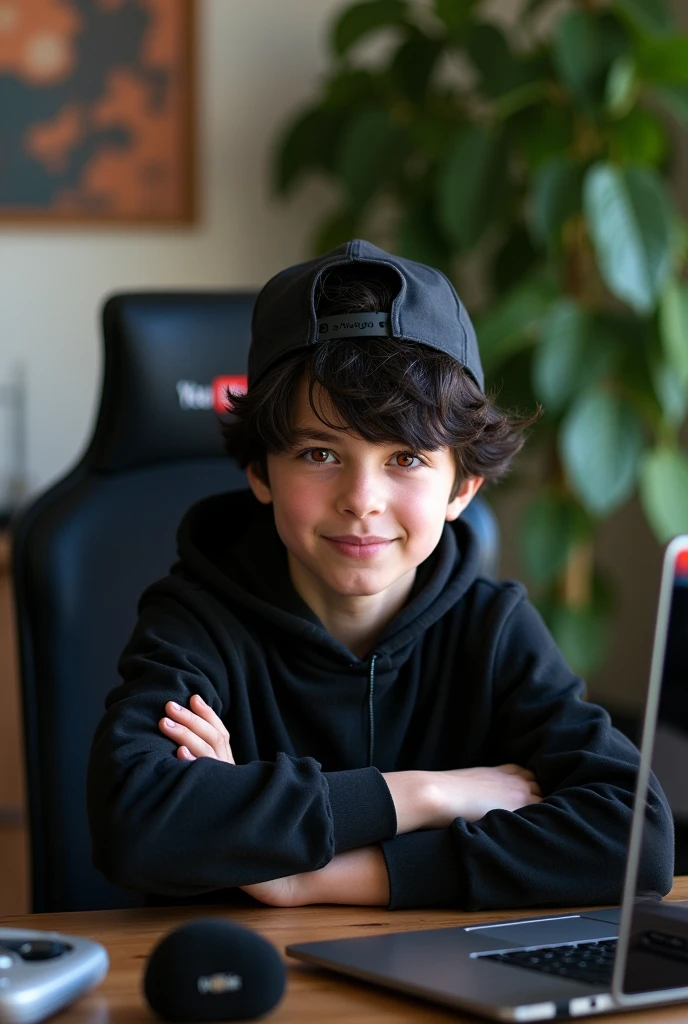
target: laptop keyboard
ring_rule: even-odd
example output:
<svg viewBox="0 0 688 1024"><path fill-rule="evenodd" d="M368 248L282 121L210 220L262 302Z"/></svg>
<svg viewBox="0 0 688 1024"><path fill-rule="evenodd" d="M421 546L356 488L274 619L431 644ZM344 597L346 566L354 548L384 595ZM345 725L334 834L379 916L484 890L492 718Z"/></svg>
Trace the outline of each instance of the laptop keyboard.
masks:
<svg viewBox="0 0 688 1024"><path fill-rule="evenodd" d="M516 950L493 954L482 954L480 958L486 959L582 981L606 987L610 986L617 940L609 940L588 942L533 950Z"/></svg>

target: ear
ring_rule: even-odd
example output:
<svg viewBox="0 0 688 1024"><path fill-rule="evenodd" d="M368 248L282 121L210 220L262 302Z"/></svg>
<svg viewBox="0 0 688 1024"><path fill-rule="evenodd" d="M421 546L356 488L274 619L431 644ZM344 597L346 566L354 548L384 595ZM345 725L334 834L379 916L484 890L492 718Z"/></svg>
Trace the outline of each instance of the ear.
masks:
<svg viewBox="0 0 688 1024"><path fill-rule="evenodd" d="M247 478L254 495L260 502L266 505L272 503L271 491L269 487L258 474L253 464L249 464L246 469Z"/></svg>
<svg viewBox="0 0 688 1024"><path fill-rule="evenodd" d="M484 481L483 477L471 477L464 481L456 495L448 504L446 515L446 521L454 521L468 505Z"/></svg>

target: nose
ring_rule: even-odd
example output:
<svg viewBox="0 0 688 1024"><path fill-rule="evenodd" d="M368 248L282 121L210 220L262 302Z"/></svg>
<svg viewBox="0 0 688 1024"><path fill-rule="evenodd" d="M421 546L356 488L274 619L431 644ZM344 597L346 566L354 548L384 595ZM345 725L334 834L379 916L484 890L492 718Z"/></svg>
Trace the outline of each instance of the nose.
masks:
<svg viewBox="0 0 688 1024"><path fill-rule="evenodd" d="M337 511L344 515L352 515L360 519L372 515L379 514L385 511L387 500L385 490L385 482L373 469L363 466L349 468L341 477L341 487L337 500Z"/></svg>

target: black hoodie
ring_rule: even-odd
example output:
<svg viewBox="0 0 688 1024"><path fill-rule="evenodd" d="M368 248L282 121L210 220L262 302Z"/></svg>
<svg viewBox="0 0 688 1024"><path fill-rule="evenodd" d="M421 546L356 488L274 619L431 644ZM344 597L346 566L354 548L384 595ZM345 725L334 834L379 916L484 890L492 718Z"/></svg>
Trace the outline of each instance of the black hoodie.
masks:
<svg viewBox="0 0 688 1024"><path fill-rule="evenodd" d="M318 869L343 850L380 842L390 876L390 909L413 907L497 908L614 902L620 897L638 757L635 747L611 726L607 712L583 699L584 685L568 666L521 583L478 576L478 539L465 519L446 524L437 548L418 569L411 597L386 628L364 660L332 636L292 587L271 507L261 505L248 491L205 498L186 514L178 534L179 563L141 596L139 621L118 665L123 682L110 693L92 745L87 794L96 866L115 884L179 898ZM473 823L458 817L449 827L397 836L394 804L382 772L493 766L511 761L534 771L546 799L514 812L496 809ZM176 746L157 729L168 699L186 706L195 692L214 708L228 727L235 766L205 757L186 763L175 757ZM652 778L641 887L666 894L673 880L672 817L658 783Z"/></svg>

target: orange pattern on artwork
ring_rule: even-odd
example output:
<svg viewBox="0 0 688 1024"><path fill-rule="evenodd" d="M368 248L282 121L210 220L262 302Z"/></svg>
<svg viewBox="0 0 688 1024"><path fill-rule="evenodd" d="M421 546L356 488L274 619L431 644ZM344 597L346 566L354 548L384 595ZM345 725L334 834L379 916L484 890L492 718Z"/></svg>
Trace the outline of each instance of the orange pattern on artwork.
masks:
<svg viewBox="0 0 688 1024"><path fill-rule="evenodd" d="M61 0L0 0L0 72L11 73L24 80L36 85L54 84L68 78L73 70L75 61L74 38L81 26L81 19L76 9Z"/></svg>
<svg viewBox="0 0 688 1024"><path fill-rule="evenodd" d="M0 124L0 215L45 214L60 217L163 221L190 218L191 158L189 79L191 0L82 0L78 6L73 0L0 0L0 102L13 102L16 115L11 123Z"/></svg>

